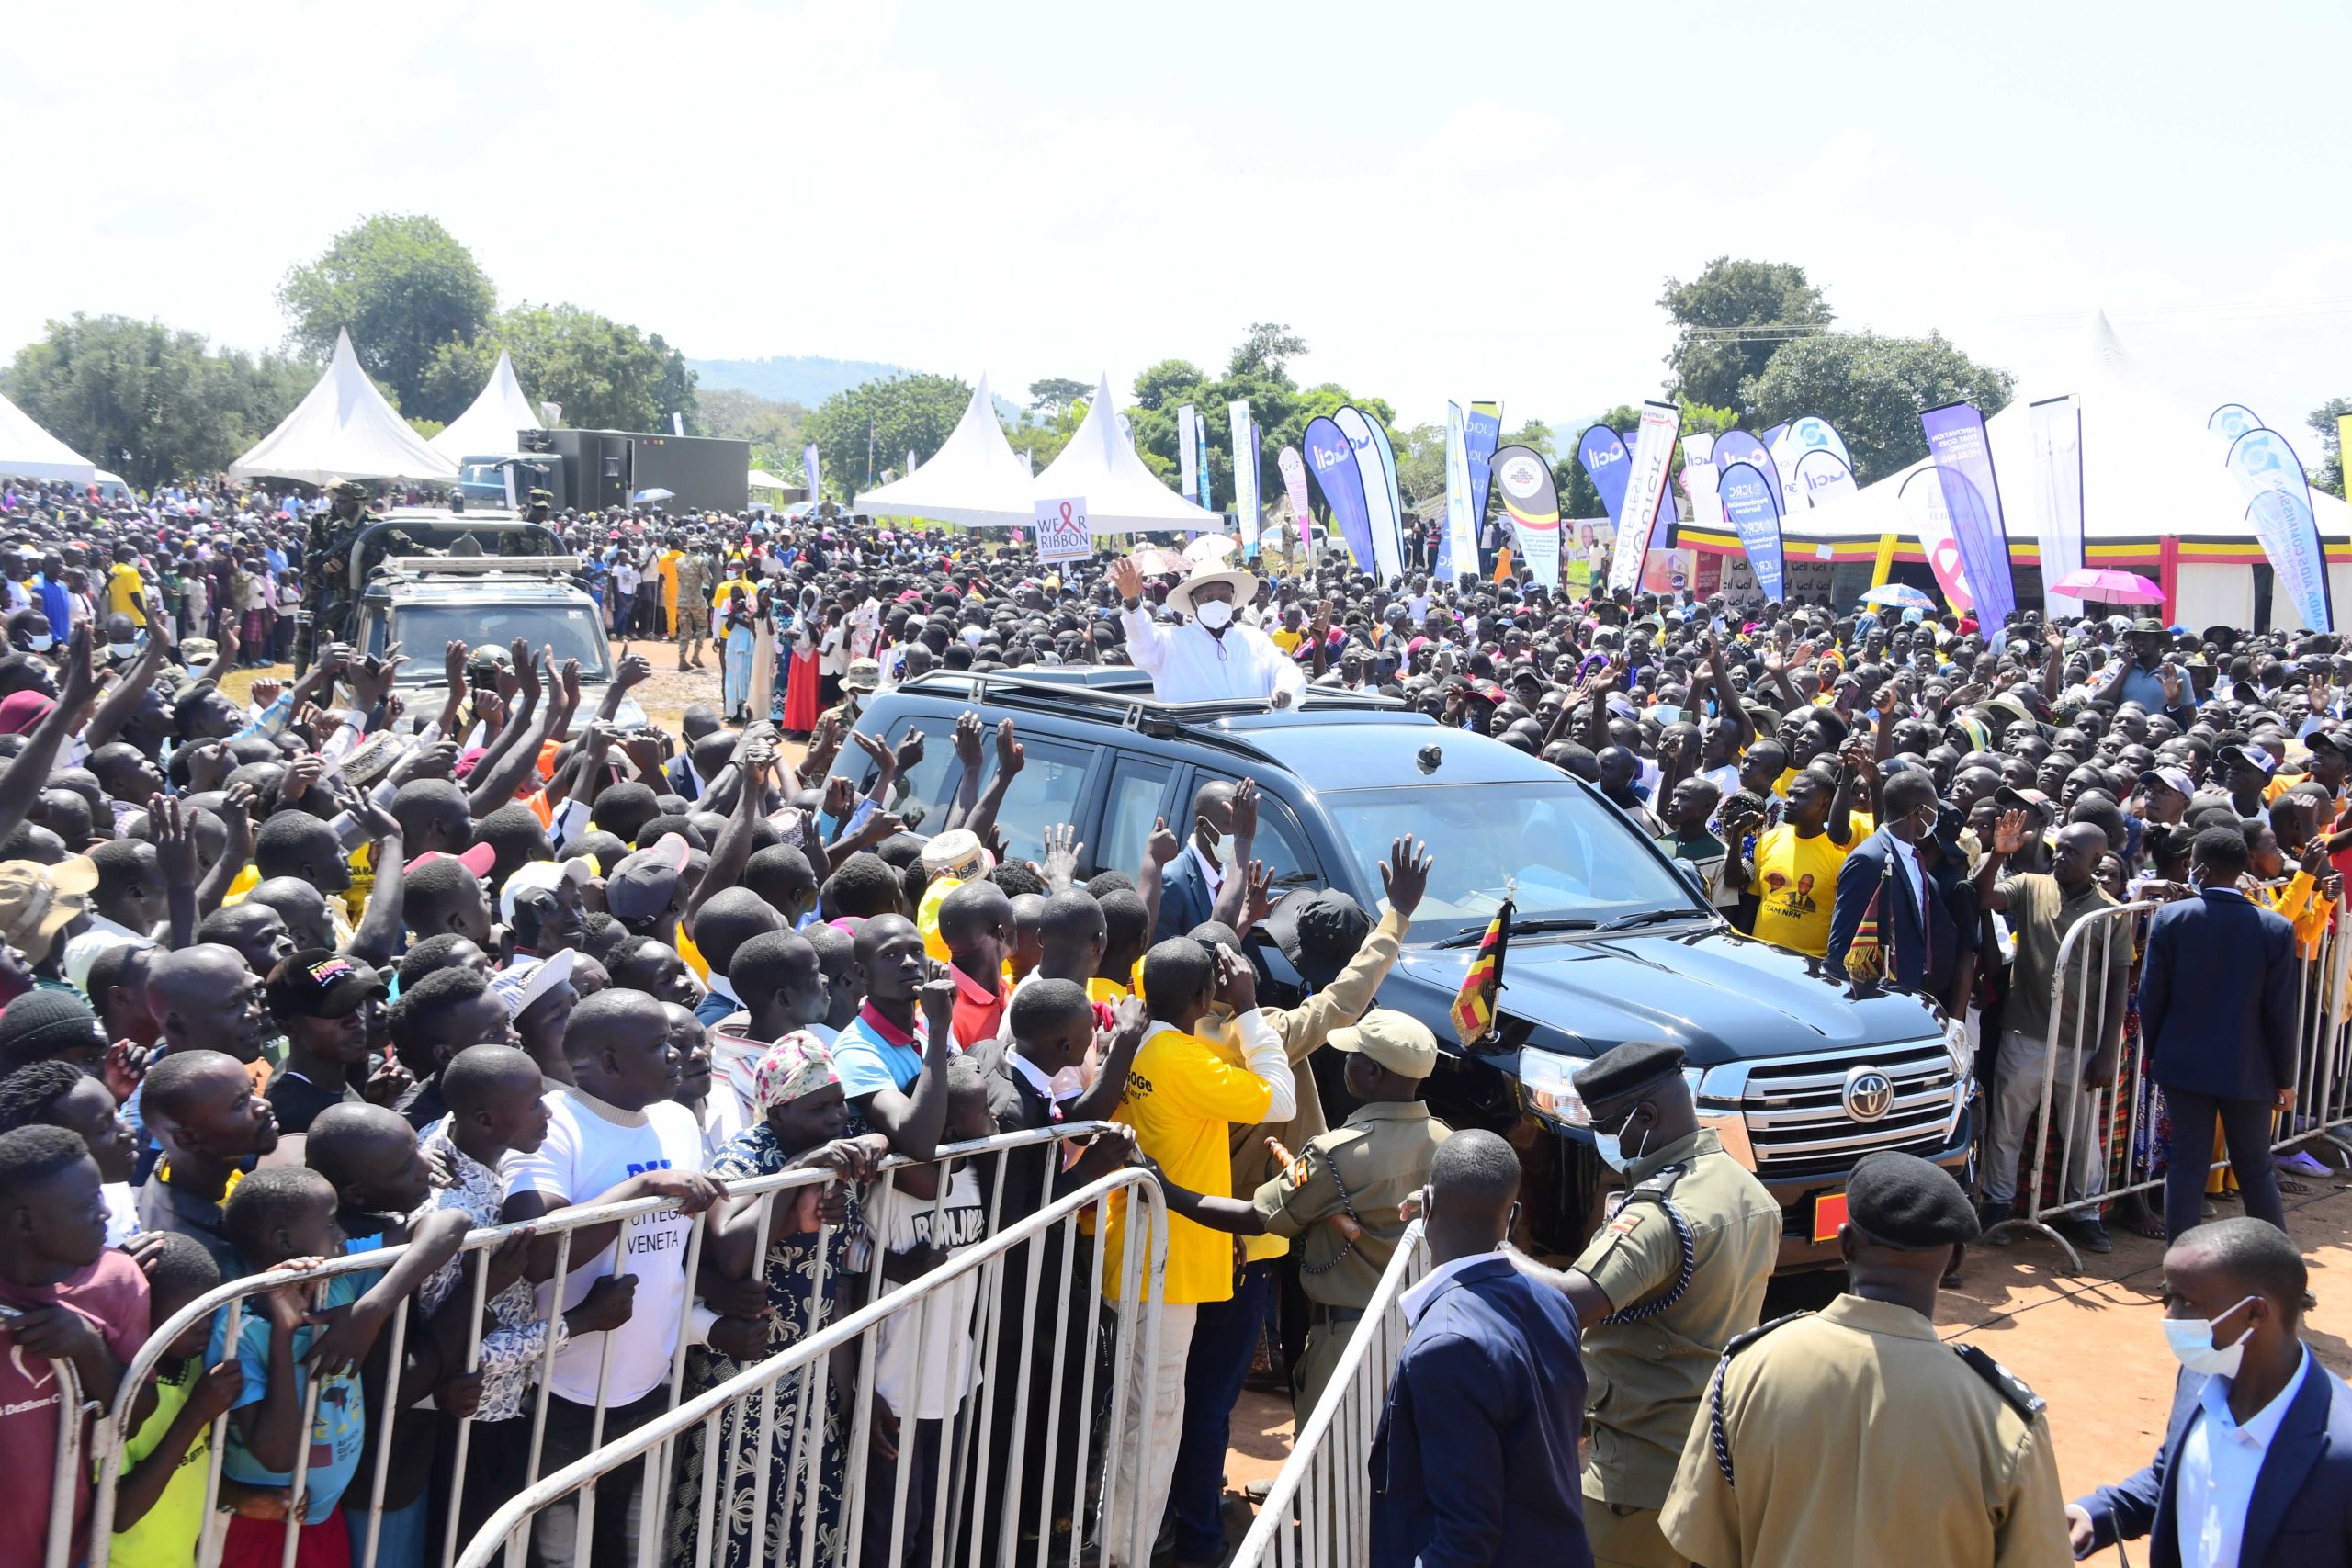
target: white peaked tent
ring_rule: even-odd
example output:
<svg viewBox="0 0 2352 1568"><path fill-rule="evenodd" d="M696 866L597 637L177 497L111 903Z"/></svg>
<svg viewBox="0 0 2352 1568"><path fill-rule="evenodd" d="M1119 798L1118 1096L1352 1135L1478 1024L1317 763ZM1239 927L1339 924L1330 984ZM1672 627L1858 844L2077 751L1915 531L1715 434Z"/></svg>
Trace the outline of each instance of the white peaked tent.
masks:
<svg viewBox="0 0 2352 1568"><path fill-rule="evenodd" d="M0 396L0 476L84 484L92 483L96 475L96 466L43 429L5 396Z"/></svg>
<svg viewBox="0 0 2352 1568"><path fill-rule="evenodd" d="M1123 430L1105 374L1081 423L1061 454L1029 483L1031 494L1041 499L1082 498L1091 530L1096 535L1159 530L1220 531L1223 518L1188 501L1153 474L1136 451L1131 439Z"/></svg>
<svg viewBox="0 0 2352 1568"><path fill-rule="evenodd" d="M454 464L470 457L518 457L518 432L541 427L540 417L521 389L507 352L502 349L495 367L484 388L469 406L427 444Z"/></svg>
<svg viewBox="0 0 2352 1568"><path fill-rule="evenodd" d="M395 412L357 363L346 333L340 333L330 367L316 386L277 428L229 468L232 478L277 478L314 485L340 479L401 479L448 481L458 478L457 464L435 450Z"/></svg>
<svg viewBox="0 0 2352 1568"><path fill-rule="evenodd" d="M2067 352L2018 381L2012 400L1986 423L2013 561L2021 569L2037 563L2041 499L2032 467L2031 404L2071 395L2080 399L2082 484L2086 566L2127 569L2157 579L2167 539L2175 540L2178 592L2173 617L2180 624L2251 626L2254 619L2252 563L2264 559L2243 492L2224 470L2225 442L2205 426L2205 411L2185 411L2147 382L2101 311ZM1905 482L1933 466L1924 459L1846 498L1790 514L1783 526L1792 558L1866 558L1884 534L1897 536L1900 559L1921 559L1918 531L1901 496ZM2331 592L2338 629L2351 623L2352 564L2335 560L2352 534L2352 506L2314 490L2312 497L2324 546L2329 546ZM2281 595L2273 602L2272 626L2292 626L2296 619Z"/></svg>
<svg viewBox="0 0 2352 1568"><path fill-rule="evenodd" d="M858 496L854 510L866 515L931 519L972 526L1011 527L1028 525L1033 517L1031 480L1020 459L1012 453L995 413L988 378L983 372L961 420L939 450L914 473Z"/></svg>

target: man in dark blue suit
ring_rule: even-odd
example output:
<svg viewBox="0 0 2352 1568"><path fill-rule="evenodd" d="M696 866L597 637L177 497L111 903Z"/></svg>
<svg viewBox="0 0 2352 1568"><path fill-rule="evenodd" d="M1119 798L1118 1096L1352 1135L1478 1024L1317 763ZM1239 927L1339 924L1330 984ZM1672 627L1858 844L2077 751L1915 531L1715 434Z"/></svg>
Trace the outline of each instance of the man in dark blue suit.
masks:
<svg viewBox="0 0 2352 1568"><path fill-rule="evenodd" d="M1423 1201L1433 1271L1400 1303L1410 1329L1369 1457L1373 1568L1440 1568L1473 1564L1544 1568L1589 1568L1593 1562L1582 1521L1578 1445L1586 1392L1577 1321L1561 1292L1521 1274L1501 1247L1515 1211L1521 1176L1518 1158L1504 1139L1485 1131L1463 1131L1437 1147Z"/></svg>
<svg viewBox="0 0 2352 1568"><path fill-rule="evenodd" d="M1220 896L1237 871L1245 878L1256 825L1255 781L1244 780L1245 790L1225 780L1210 780L1198 786L1192 803L1192 825L1185 848L1164 872L1153 942L1188 935L1199 925L1211 919ZM1229 834L1231 842L1225 859L1218 858Z"/></svg>
<svg viewBox="0 0 2352 1568"><path fill-rule="evenodd" d="M2352 1390L2316 1361L2299 1337L2308 1280L2303 1258L2283 1232L2254 1218L2233 1218L2192 1229L2175 1241L2164 1260L2167 1338L2184 1364L2165 1439L2151 1465L2120 1484L2102 1488L2066 1509L2074 1550L2078 1559L2120 1539L2147 1538L2154 1568L2344 1568L2352 1562Z"/></svg>
<svg viewBox="0 0 2352 1568"><path fill-rule="evenodd" d="M2191 877L2200 895L2160 909L2150 923L2138 999L2151 1077L2165 1092L2169 1116L2165 1214L2167 1237L2177 1237L2199 1223L2218 1116L2247 1215L2284 1227L2284 1213L2269 1144L2272 1113L2290 1111L2295 1100L2298 991L2301 974L2292 926L2278 914L2256 906L2235 888L2249 862L2245 836L2234 828L2214 827L2201 831L2193 841Z"/></svg>
<svg viewBox="0 0 2352 1568"><path fill-rule="evenodd" d="M1974 971L1961 961L1974 946L1974 931L1962 931L1952 915L1944 883L1922 858L1929 840L1942 836L1941 818L1933 775L1923 768L1905 768L1887 776L1882 792L1880 826L1848 856L1838 870L1826 960L1833 973L1840 972L1873 897L1880 901L1878 923L1887 986L1933 998L1955 1017L1966 1017L1967 982ZM1962 818L1951 807L1950 857L1964 864L1956 836Z"/></svg>

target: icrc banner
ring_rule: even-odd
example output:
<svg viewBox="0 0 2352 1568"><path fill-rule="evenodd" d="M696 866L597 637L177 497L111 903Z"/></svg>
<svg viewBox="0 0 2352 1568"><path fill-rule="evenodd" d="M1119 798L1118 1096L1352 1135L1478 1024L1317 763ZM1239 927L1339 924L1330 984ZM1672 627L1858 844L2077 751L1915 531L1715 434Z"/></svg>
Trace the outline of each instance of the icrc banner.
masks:
<svg viewBox="0 0 2352 1568"><path fill-rule="evenodd" d="M2310 497L2307 475L2299 458L2283 436L2267 428L2256 428L2239 436L2229 448L2225 464L2248 499L2247 513L2265 550L2306 630L2331 630L2330 604L2324 557Z"/></svg>
<svg viewBox="0 0 2352 1568"><path fill-rule="evenodd" d="M1330 417L1318 417L1309 422L1303 434L1306 467L1313 474L1341 537L1360 570L1371 570L1375 559L1360 468L1346 434Z"/></svg>
<svg viewBox="0 0 2352 1568"><path fill-rule="evenodd" d="M1680 425L1680 411L1677 405L1645 401L1629 460L1623 510L1620 518L1609 583L1610 592L1633 589L1641 580L1643 559L1663 503L1669 503L1668 480Z"/></svg>
<svg viewBox="0 0 2352 1568"><path fill-rule="evenodd" d="M1946 511L1975 603L1978 621L1989 641L1997 646L2008 615L2016 608L2015 588L1996 477L1982 413L1967 402L1956 402L1922 412L1920 422L1944 491Z"/></svg>

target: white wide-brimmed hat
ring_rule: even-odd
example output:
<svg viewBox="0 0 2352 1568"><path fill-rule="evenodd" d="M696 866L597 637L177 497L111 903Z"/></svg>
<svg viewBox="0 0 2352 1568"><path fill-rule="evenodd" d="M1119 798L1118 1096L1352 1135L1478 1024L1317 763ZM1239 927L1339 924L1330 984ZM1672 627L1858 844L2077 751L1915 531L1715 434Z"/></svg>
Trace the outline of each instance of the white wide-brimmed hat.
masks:
<svg viewBox="0 0 2352 1568"><path fill-rule="evenodd" d="M1234 606L1237 613L1253 601L1260 588L1260 578L1246 570L1222 568L1210 560L1198 564L1186 578L1169 592L1166 601L1169 606L1187 615L1193 615L1193 597L1201 588L1218 583L1230 583L1234 590Z"/></svg>

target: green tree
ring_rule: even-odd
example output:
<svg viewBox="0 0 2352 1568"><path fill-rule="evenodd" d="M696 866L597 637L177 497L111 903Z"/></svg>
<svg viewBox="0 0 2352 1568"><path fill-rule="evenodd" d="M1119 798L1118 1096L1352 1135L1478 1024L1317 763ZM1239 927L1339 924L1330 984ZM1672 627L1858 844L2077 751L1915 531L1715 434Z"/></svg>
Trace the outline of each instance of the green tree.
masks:
<svg viewBox="0 0 2352 1568"><path fill-rule="evenodd" d="M43 338L18 350L0 386L31 418L97 465L142 488L220 470L274 427L315 383L317 369L278 355L212 354L200 334L122 317L79 315L48 323Z"/></svg>
<svg viewBox="0 0 2352 1568"><path fill-rule="evenodd" d="M1690 281L1668 278L1659 302L1678 327L1678 338L1665 359L1670 372L1668 393L1683 400L1754 412L1740 401L1742 385L1763 372L1777 351L1787 343L1826 331L1834 316L1820 288L1810 284L1802 266L1718 256Z"/></svg>
<svg viewBox="0 0 2352 1568"><path fill-rule="evenodd" d="M1028 389L1031 397L1030 411L1051 415L1059 413L1087 398L1093 389L1089 383L1070 378L1048 378L1030 383Z"/></svg>
<svg viewBox="0 0 2352 1568"><path fill-rule="evenodd" d="M2339 397L2330 400L2307 416L2307 425L2320 436L2321 462L2308 470L2313 487L2342 498L2346 492L2338 417L2352 412L2352 399Z"/></svg>
<svg viewBox="0 0 2352 1568"><path fill-rule="evenodd" d="M1763 373L1743 384L1740 398L1758 428L1812 413L1834 425L1849 446L1858 482L1866 486L1928 455L1918 417L1926 409L1954 401L1968 400L1989 418L2009 400L2014 379L2005 371L1977 364L1939 334L1921 339L1889 338L1869 333L1832 333L1799 340L1781 348Z"/></svg>
<svg viewBox="0 0 2352 1568"><path fill-rule="evenodd" d="M662 337L572 305L523 305L500 312L478 338L441 344L423 380L425 406L462 411L486 382L502 347L512 355L517 379L529 398L560 404L568 426L668 433L673 413L684 413L688 434L703 432L695 373Z"/></svg>
<svg viewBox="0 0 2352 1568"><path fill-rule="evenodd" d="M1235 349L1227 366L1227 378L1265 377L1289 386L1288 360L1304 355L1308 350L1305 341L1293 333L1286 323L1253 323L1242 344Z"/></svg>
<svg viewBox="0 0 2352 1568"><path fill-rule="evenodd" d="M1305 346L1280 326L1261 324L1234 354L1232 364L1255 366L1212 379L1188 360L1166 359L1140 373L1135 384L1136 404L1129 410L1138 455L1167 482L1180 475L1176 410L1186 402L1194 405L1208 426L1210 497L1220 509L1230 504L1234 493L1230 403L1245 399L1261 431L1259 495L1266 502L1283 491L1278 458L1283 446L1300 446L1307 423L1351 403L1386 426L1394 424L1394 410L1385 400L1358 396L1333 382L1299 389L1281 362Z"/></svg>
<svg viewBox="0 0 2352 1568"><path fill-rule="evenodd" d="M1016 452L1027 452L1038 472L1060 455L1090 411L1088 396L1093 389L1073 382L1080 389L1079 394L1049 410L1024 412L1017 420L1002 424L1009 443Z"/></svg>
<svg viewBox="0 0 2352 1568"><path fill-rule="evenodd" d="M883 470L900 468L910 448L923 461L936 452L957 424L972 396L972 388L961 378L918 373L873 380L829 398L806 417L806 435L820 446L821 482L828 492L844 500L871 485Z"/></svg>
<svg viewBox="0 0 2352 1568"><path fill-rule="evenodd" d="M703 434L751 442L753 466L782 473L777 465L797 465L805 440L804 428L809 410L797 401L768 398L740 389L697 389L696 397Z"/></svg>
<svg viewBox="0 0 2352 1568"><path fill-rule="evenodd" d="M289 321L291 340L311 357L322 359L331 352L339 330L348 330L359 361L404 412L443 422L457 417L480 389L479 381L454 401L445 401L442 388L426 386L437 355L447 344L470 343L488 326L496 299L492 284L468 249L429 216L378 214L338 235L317 261L289 270L277 295Z"/></svg>
<svg viewBox="0 0 2352 1568"><path fill-rule="evenodd" d="M1555 458L1554 470L1564 518L1597 518L1608 515L1608 507L1577 457L1585 434L1596 425L1604 425L1620 434L1630 449L1639 426L1641 409L1631 405L1620 405L1597 419L1578 424L1575 441L1563 443ZM1679 400L1681 412L1680 434L1718 434L1737 426L1740 418L1735 410ZM1669 485L1678 482L1684 463L1679 440L1669 459Z"/></svg>

